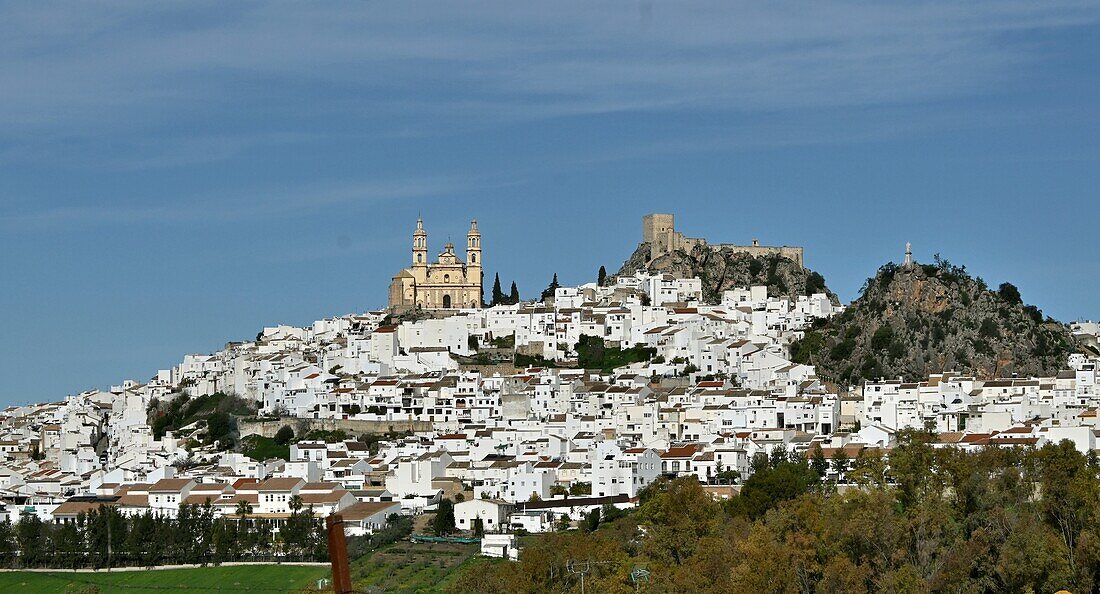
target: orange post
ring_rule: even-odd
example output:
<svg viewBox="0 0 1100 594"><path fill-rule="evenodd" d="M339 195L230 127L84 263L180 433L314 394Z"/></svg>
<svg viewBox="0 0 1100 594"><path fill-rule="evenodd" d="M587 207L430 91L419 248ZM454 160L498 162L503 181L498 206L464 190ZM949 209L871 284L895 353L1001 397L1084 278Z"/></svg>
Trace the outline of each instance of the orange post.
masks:
<svg viewBox="0 0 1100 594"><path fill-rule="evenodd" d="M333 590L335 594L349 594L353 592L350 576L350 571L347 548L342 516L338 514L332 514L326 518L329 554L331 562L333 581Z"/></svg>

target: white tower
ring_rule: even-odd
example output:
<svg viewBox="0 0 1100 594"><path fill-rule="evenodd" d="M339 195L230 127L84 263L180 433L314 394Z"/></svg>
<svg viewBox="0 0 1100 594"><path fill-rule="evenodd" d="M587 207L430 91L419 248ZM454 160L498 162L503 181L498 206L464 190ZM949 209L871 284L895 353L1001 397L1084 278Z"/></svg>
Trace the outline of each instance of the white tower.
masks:
<svg viewBox="0 0 1100 594"><path fill-rule="evenodd" d="M907 241L905 250L904 267L910 267L913 263L912 257L911 244Z"/></svg>
<svg viewBox="0 0 1100 594"><path fill-rule="evenodd" d="M423 225L422 219L418 218L413 236L413 267L427 267L428 263L427 252L427 235Z"/></svg>

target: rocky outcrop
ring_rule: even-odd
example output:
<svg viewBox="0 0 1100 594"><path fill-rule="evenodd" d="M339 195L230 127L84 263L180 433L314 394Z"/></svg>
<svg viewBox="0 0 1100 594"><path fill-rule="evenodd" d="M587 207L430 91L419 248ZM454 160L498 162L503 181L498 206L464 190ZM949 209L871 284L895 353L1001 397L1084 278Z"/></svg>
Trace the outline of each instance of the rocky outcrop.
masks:
<svg viewBox="0 0 1100 594"><path fill-rule="evenodd" d="M1080 346L1065 325L1045 317L1037 307L1023 304L1015 287L1007 283L991 291L981 279L969 276L963 268L938 259L935 264L885 265L865 285L859 298L842 314L827 321L822 320L791 348L792 360L816 365L820 377L845 384L882 377L920 381L930 373L956 371L985 378L1054 374Z"/></svg>
<svg viewBox="0 0 1100 594"><path fill-rule="evenodd" d="M666 273L678 278L689 278L697 276L702 280L705 302L718 303L724 290L755 285L767 285L769 296L787 296L795 300L799 295L809 295L824 291L834 303L839 303L837 296L826 287L824 278L819 274L803 267L788 258L778 255L754 256L717 246L697 245L689 251L679 250L665 254L651 260L650 244L643 242L626 261L616 276L628 275L640 270Z"/></svg>

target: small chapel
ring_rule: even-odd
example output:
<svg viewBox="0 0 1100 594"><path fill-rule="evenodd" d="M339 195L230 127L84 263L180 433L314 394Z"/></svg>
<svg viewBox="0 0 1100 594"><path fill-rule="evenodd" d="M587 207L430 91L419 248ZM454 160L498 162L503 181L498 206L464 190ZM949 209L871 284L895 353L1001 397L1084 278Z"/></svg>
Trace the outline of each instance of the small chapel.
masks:
<svg viewBox="0 0 1100 594"><path fill-rule="evenodd" d="M428 262L427 236L422 219L418 218L413 236L412 266L401 271L392 278L389 294L389 306L392 310L405 311L418 308L427 310L473 308L480 308L482 304L482 284L483 280L480 235L476 220L472 221L467 235L466 262L459 259L452 243L448 242L433 264Z"/></svg>

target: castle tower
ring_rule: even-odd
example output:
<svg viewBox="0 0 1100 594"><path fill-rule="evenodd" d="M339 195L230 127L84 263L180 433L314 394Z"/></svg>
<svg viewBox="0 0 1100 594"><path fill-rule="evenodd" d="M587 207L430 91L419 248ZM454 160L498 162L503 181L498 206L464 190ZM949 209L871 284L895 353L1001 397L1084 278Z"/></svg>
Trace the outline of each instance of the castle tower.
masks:
<svg viewBox="0 0 1100 594"><path fill-rule="evenodd" d="M428 263L427 248L427 235L423 225L422 219L418 217L416 229L413 235L413 267L427 267Z"/></svg>
<svg viewBox="0 0 1100 594"><path fill-rule="evenodd" d="M669 234L674 232L674 215L666 213L652 213L643 216L643 242L652 243L662 243Z"/></svg>

